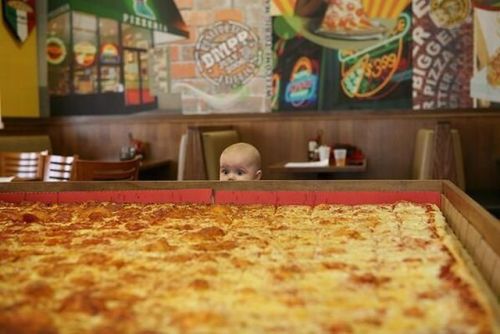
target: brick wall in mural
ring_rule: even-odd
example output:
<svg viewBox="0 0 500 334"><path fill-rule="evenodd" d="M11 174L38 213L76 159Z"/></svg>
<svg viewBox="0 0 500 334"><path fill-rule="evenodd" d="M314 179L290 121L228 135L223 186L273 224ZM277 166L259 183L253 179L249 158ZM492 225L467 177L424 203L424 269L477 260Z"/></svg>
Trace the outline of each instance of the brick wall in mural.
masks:
<svg viewBox="0 0 500 334"><path fill-rule="evenodd" d="M269 9L270 2L266 0L249 1L245 0L175 0L190 31L190 39L169 45L170 64L171 92L181 94L183 112L188 114L195 113L262 112L269 110L271 82L270 60L269 56L271 47L269 35L271 31Z"/></svg>

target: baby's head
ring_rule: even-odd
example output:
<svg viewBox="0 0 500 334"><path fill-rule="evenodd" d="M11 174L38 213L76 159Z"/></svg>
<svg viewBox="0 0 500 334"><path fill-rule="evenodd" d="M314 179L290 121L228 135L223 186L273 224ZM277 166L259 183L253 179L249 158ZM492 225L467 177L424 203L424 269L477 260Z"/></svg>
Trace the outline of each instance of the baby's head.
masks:
<svg viewBox="0 0 500 334"><path fill-rule="evenodd" d="M240 142L229 146L222 153L220 157L220 174L219 179L222 181L234 181L259 180L262 174L261 167L261 159L259 151L253 146L247 143Z"/></svg>

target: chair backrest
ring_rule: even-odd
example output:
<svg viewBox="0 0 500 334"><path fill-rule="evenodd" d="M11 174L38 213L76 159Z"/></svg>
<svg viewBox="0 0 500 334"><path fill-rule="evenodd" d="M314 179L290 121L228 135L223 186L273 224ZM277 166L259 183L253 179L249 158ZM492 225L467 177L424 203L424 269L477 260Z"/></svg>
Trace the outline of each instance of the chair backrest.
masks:
<svg viewBox="0 0 500 334"><path fill-rule="evenodd" d="M64 181L69 181L72 176L73 164L77 156L46 155L45 159L43 177L43 181L51 182Z"/></svg>
<svg viewBox="0 0 500 334"><path fill-rule="evenodd" d="M465 177L462 152L459 132L455 129L451 129L445 124L438 124L435 129L422 129L418 130L416 138L412 170L412 179L449 179L462 189L465 189ZM438 136L435 135L438 130Z"/></svg>
<svg viewBox="0 0 500 334"><path fill-rule="evenodd" d="M141 157L137 157L131 160L121 161L82 160L78 158L74 160L73 167L72 180L79 181L108 181L131 180L137 180L141 161Z"/></svg>
<svg viewBox="0 0 500 334"><path fill-rule="evenodd" d="M202 141L204 161L208 180L219 180L219 159L221 154L227 147L240 141L239 138L239 133L235 130L225 130L221 131L211 131L202 133Z"/></svg>
<svg viewBox="0 0 500 334"><path fill-rule="evenodd" d="M179 146L178 163L177 178L178 181L184 180L184 173L186 162L186 156L188 140L188 134L186 133L181 136L181 138Z"/></svg>
<svg viewBox="0 0 500 334"><path fill-rule="evenodd" d="M42 180L43 176L44 162L44 157L43 152L0 152L0 176L5 177L13 176L17 179L22 180Z"/></svg>

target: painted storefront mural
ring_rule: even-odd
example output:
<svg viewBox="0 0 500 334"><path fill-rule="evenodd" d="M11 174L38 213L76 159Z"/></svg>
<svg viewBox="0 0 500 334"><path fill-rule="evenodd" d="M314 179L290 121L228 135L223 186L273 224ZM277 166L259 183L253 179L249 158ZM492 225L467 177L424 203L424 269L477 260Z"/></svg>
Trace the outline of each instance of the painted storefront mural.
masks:
<svg viewBox="0 0 500 334"><path fill-rule="evenodd" d="M49 89L51 109L54 115L71 114L113 114L137 112L151 110L180 110L184 113L228 113L269 111L272 86L271 64L271 26L268 0L238 1L110 0L103 2L96 0L49 0L49 18L46 45L46 54L49 71Z"/></svg>
<svg viewBox="0 0 500 334"><path fill-rule="evenodd" d="M159 109L162 94L168 93L168 60L163 58L168 56L168 44L178 40L187 40L190 34L173 0L108 0L104 2L95 0L49 0L45 53L48 65L48 90L50 97L51 115L112 114L120 114Z"/></svg>

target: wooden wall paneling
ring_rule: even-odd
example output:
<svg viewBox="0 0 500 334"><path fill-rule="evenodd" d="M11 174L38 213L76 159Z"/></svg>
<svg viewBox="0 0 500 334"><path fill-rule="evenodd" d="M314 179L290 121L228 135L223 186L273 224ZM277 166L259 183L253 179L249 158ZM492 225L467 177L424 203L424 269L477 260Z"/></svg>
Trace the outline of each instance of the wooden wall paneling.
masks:
<svg viewBox="0 0 500 334"><path fill-rule="evenodd" d="M384 132L386 131L383 122L377 121L370 122L366 120L361 120L353 122L355 125L353 128L353 139L352 144L358 146L364 153L367 158L367 172L359 175L358 177L367 178L372 176L369 175L375 175L378 170L378 166L382 163L384 159L394 159L391 157L384 157L386 146L383 144L390 145L384 142ZM388 165L392 162L388 161Z"/></svg>
<svg viewBox="0 0 500 334"><path fill-rule="evenodd" d="M383 176L377 174L378 170L383 171L383 167L380 165L385 163L390 167L392 164L391 159L395 159L384 152L390 152L391 148L391 143L384 137L388 135L387 130L387 125L377 120L370 122L363 120L356 122L361 129L362 134L356 133L355 136L356 140L355 145L359 146L363 151L367 159L367 172L363 175L368 178L381 177ZM356 127L357 132L358 127Z"/></svg>
<svg viewBox="0 0 500 334"><path fill-rule="evenodd" d="M324 128L333 128L334 134L338 132L338 142L343 143L354 143L355 138L354 137L354 130L357 125L353 120L340 120L336 122L330 122L330 124L324 124ZM332 142L332 139L329 139L329 142L324 143L330 143L334 144L336 142ZM328 130L326 130L325 133L328 139ZM363 121L359 122L362 123Z"/></svg>
<svg viewBox="0 0 500 334"><path fill-rule="evenodd" d="M497 150L495 138L500 131L498 121L495 122L487 118L476 118L465 120L452 120L452 127L458 129L460 135L464 161L464 166L467 188L476 188L475 184L485 185L489 183L499 189L500 187L500 171L495 162L494 153Z"/></svg>
<svg viewBox="0 0 500 334"><path fill-rule="evenodd" d="M375 166L375 170L379 173L381 177L389 171L394 174L394 178L402 178L407 176L411 169L414 151L416 134L420 125L405 119L400 120L392 120L388 122L378 121L382 124L382 139L377 153L379 165Z"/></svg>
<svg viewBox="0 0 500 334"><path fill-rule="evenodd" d="M272 173L267 170L267 166L276 162L283 161L303 161L307 159L307 141L316 134L318 124L309 121L303 122L298 122L287 120L276 120L265 122L248 123L246 129L242 131L243 140L247 141L256 146L259 150L262 156L263 174L263 178L268 179L278 178L283 178L283 175ZM246 139L249 133L253 140Z"/></svg>
<svg viewBox="0 0 500 334"><path fill-rule="evenodd" d="M157 126L152 127L150 126L145 126L146 133L143 136L148 144L147 159L161 159L171 154L177 157L178 153L177 154L181 134L184 128L180 127L173 127L167 123L163 122Z"/></svg>
<svg viewBox="0 0 500 334"><path fill-rule="evenodd" d="M84 158L98 159L117 156L119 148L123 143L123 138L131 130L136 137L151 144L151 157L177 161L180 137L188 126L233 125L240 131L243 140L255 145L260 151L264 162L264 178L279 178L267 172L265 166L281 161L298 161L307 159L307 141L316 134L317 129L323 129L325 142L349 142L360 147L366 154L368 161L367 173L355 177L370 179L410 179L416 131L420 128L433 128L438 121L448 121L460 132L464 159L467 189L498 189L500 182L499 165L496 161L500 152L500 111L475 111L450 112L394 111L390 112L372 111L285 113L230 115L193 115L187 116L149 113L145 115L117 116L62 117L45 119L4 119L6 127L1 134L16 133L48 133L52 140L54 153L65 155L77 154Z"/></svg>
<svg viewBox="0 0 500 334"><path fill-rule="evenodd" d="M493 160L494 166L494 173L497 177L496 182L495 180L496 188L500 190L500 131L496 131L494 136L494 144L493 146L491 159ZM500 265L499 268L500 270Z"/></svg>

